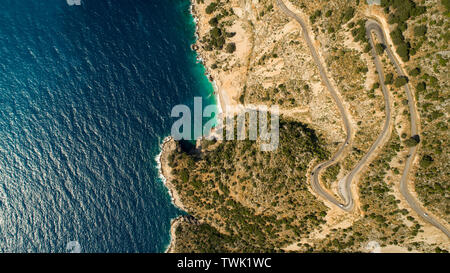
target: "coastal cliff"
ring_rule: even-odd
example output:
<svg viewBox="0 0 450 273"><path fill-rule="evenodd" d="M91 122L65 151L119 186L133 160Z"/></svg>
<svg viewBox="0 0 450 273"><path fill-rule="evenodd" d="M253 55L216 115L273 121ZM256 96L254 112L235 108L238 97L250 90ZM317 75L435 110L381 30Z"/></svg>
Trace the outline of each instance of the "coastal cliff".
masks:
<svg viewBox="0 0 450 273"><path fill-rule="evenodd" d="M182 210L186 210L177 191L174 184L172 182L173 180L172 169L169 163L169 158L170 154L177 151L177 145L175 141L172 137L168 137L164 139L164 140L161 146L161 153L158 160L160 167L160 174L165 186L167 187L173 203L175 206Z"/></svg>
<svg viewBox="0 0 450 273"><path fill-rule="evenodd" d="M156 159L159 166L160 176L164 184L167 188L173 204L178 208L182 210L186 210L177 191L174 184L172 183L173 179L172 170L169 163L169 155L177 151L177 145L172 137L166 137L161 145L161 151L160 155ZM179 216L171 221L170 235L171 241L165 252L169 253L173 253L175 249L176 239L176 230L182 221L183 222L185 216Z"/></svg>

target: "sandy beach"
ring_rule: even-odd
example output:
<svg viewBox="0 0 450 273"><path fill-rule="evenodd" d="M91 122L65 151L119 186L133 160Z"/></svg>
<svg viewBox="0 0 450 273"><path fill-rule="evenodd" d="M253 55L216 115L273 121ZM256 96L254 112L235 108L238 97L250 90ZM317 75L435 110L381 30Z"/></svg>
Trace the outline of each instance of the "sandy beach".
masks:
<svg viewBox="0 0 450 273"><path fill-rule="evenodd" d="M218 108L220 113L226 114L228 108L240 105L239 98L243 89L248 72L247 69L248 65L247 61L251 51L251 43L244 29L239 20L228 29L237 34L227 41L232 42L236 44L237 50L231 55L223 51L206 51L198 38L207 36L211 28L209 21L213 16L204 12L207 5L191 1L191 12L196 24L196 36L197 40L193 47L198 55L198 61L202 63L206 70L206 75L211 82L213 86ZM226 60L229 64L226 70L222 69L212 69L218 60ZM241 10L240 8L236 7L236 11Z"/></svg>

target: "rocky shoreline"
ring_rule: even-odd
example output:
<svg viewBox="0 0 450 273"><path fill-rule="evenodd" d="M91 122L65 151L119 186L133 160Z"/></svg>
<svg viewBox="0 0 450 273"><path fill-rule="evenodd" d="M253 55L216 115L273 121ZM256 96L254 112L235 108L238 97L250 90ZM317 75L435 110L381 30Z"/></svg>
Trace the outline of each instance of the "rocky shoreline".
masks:
<svg viewBox="0 0 450 273"><path fill-rule="evenodd" d="M161 153L157 157L158 167L162 181L167 188L173 204L178 208L184 211L186 211L178 192L177 192L175 187L172 183L171 167L169 165L168 158L171 152L176 149L176 144L173 138L169 136L170 137L165 138L161 146ZM220 95L218 93L218 89L210 72L203 59L199 44L198 46L199 32L198 23L199 21L195 6L195 1L191 0L190 11L191 15L193 16L196 27L195 33L196 41L195 43L191 45L191 49L197 53L197 61L205 67L205 74L213 85L213 86L220 114L223 108L221 104ZM176 218L171 220L170 237L170 242L165 252L166 253L175 253L176 235L176 229L184 220L186 216L179 216Z"/></svg>
<svg viewBox="0 0 450 273"><path fill-rule="evenodd" d="M191 45L191 49L197 53L197 62L201 63L205 69L205 75L213 86L214 94L216 98L217 107L220 114L225 112L227 104L223 97L225 95L220 92L224 92L219 89L219 88L213 76L212 70L206 63L206 59L207 55L201 45L199 41L200 37L200 29L199 31L200 17L199 10L196 6L195 0L191 0L190 11L191 14L194 19L195 25L195 43Z"/></svg>
<svg viewBox="0 0 450 273"><path fill-rule="evenodd" d="M160 176L168 190L172 200L172 203L181 210L186 211L185 207L175 187L172 183L173 180L171 167L169 165L168 158L172 151L176 150L177 146L175 140L171 137L166 137L161 146L161 152L157 159ZM207 65L205 60L206 54L199 43L200 32L199 31L200 14L198 14L199 10L197 10L195 0L190 0L191 3L190 8L190 12L194 20L196 26L195 33L196 40L194 44L191 45L191 49L197 53L197 61L203 65L205 69L205 74L213 86L214 92L216 99L219 114L223 114L226 108L227 102L223 99L223 95L217 85L212 75L211 70ZM170 232L171 240L169 245L165 252L168 253L174 253L175 249L176 235L175 231L182 222L190 219L192 217L185 215L187 216L180 216L174 219L172 218Z"/></svg>
<svg viewBox="0 0 450 273"><path fill-rule="evenodd" d="M175 187L172 183L173 178L171 173L173 169L169 165L169 156L177 147L175 140L170 136L165 138L161 146L161 152L157 159L159 171L160 178L162 179L164 184L167 188L171 197L173 204L178 208L182 210L186 210L177 191Z"/></svg>
<svg viewBox="0 0 450 273"><path fill-rule="evenodd" d="M156 158L158 166L160 177L164 184L167 188L173 204L178 208L184 211L186 211L185 207L178 192L177 191L175 185L172 183L173 179L172 173L172 169L169 164L169 157L171 153L175 151L178 152L178 147L176 142L171 136L166 137L161 145L161 153ZM170 242L165 252L166 253L175 253L175 247L177 238L176 233L177 228L181 223L186 222L192 224L198 224L199 222L193 217L189 215L181 215L171 220L170 235Z"/></svg>
<svg viewBox="0 0 450 273"><path fill-rule="evenodd" d="M169 156L172 152L176 150L177 146L175 141L171 136L166 137L161 145L161 153L156 157L157 165L158 163L159 174L161 179L168 190L170 196L173 204L178 208L182 210L186 210L177 191L174 185L172 184L173 178L171 173L172 169L169 164ZM183 215L171 220L170 236L171 240L169 245L165 252L168 253L173 253L176 239L176 235L175 233L176 229L181 222L184 217Z"/></svg>
<svg viewBox="0 0 450 273"><path fill-rule="evenodd" d="M170 233L170 239L171 237L170 243L165 252L166 253L175 253L176 237L176 230L181 223L183 222L184 216L178 216L178 217L174 219L173 218L171 222Z"/></svg>

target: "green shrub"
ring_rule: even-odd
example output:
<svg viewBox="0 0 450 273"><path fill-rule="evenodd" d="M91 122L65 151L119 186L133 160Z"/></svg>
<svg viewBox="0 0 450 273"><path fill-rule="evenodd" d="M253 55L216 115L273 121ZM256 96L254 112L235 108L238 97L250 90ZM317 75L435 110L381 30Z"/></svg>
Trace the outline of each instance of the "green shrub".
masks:
<svg viewBox="0 0 450 273"><path fill-rule="evenodd" d="M450 12L450 0L441 0L441 4L446 8L447 12Z"/></svg>
<svg viewBox="0 0 450 273"><path fill-rule="evenodd" d="M211 37L215 39L219 38L222 34L222 33L221 29L220 29L216 27L215 27L211 29L210 32Z"/></svg>
<svg viewBox="0 0 450 273"><path fill-rule="evenodd" d="M388 73L387 75L386 73L385 80L385 84L388 85L392 84L393 82L393 75L392 73Z"/></svg>
<svg viewBox="0 0 450 273"><path fill-rule="evenodd" d="M209 24L214 27L217 27L219 22L220 21L216 18L218 17L213 17L213 18L209 20Z"/></svg>
<svg viewBox="0 0 450 273"><path fill-rule="evenodd" d="M382 55L383 54L385 49L385 45L380 43L377 43L375 48L378 55Z"/></svg>
<svg viewBox="0 0 450 273"><path fill-rule="evenodd" d="M213 2L207 6L205 11L206 11L207 14L211 14L212 13L216 10L217 6L217 3Z"/></svg>
<svg viewBox="0 0 450 273"><path fill-rule="evenodd" d="M235 43L230 43L228 44L227 44L226 48L226 52L231 54L232 53L236 51L236 47Z"/></svg>
<svg viewBox="0 0 450 273"><path fill-rule="evenodd" d="M312 24L314 24L317 18L321 16L322 14L321 10L317 10L313 13L314 14L310 16L310 20Z"/></svg>
<svg viewBox="0 0 450 273"><path fill-rule="evenodd" d="M414 27L414 35L417 37L421 37L425 36L425 35L427 32L427 27L425 25L422 25Z"/></svg>
<svg viewBox="0 0 450 273"><path fill-rule="evenodd" d="M404 37L401 30L398 27L394 29L390 34L392 38L392 40L395 45L400 45L398 44L404 43Z"/></svg>
<svg viewBox="0 0 450 273"><path fill-rule="evenodd" d="M417 91L422 92L426 90L426 84L425 82L421 82L417 84L416 89Z"/></svg>
<svg viewBox="0 0 450 273"><path fill-rule="evenodd" d="M405 141L405 144L409 147L413 147L417 145L420 141L420 139L418 135L414 135L416 136L413 136Z"/></svg>
<svg viewBox="0 0 450 273"><path fill-rule="evenodd" d="M409 72L410 75L415 77L419 75L421 71L420 68L417 67L415 68L410 71Z"/></svg>
<svg viewBox="0 0 450 273"><path fill-rule="evenodd" d="M400 87L408 83L408 78L404 76L400 76L396 78L395 82L395 86L399 88Z"/></svg>
<svg viewBox="0 0 450 273"><path fill-rule="evenodd" d="M185 168L183 169L182 169L180 173L180 177L184 183L187 183L189 180L189 171Z"/></svg>
<svg viewBox="0 0 450 273"><path fill-rule="evenodd" d="M352 7L348 7L345 11L342 16L343 22L344 23L348 22L349 21L354 17L355 9Z"/></svg>
<svg viewBox="0 0 450 273"><path fill-rule="evenodd" d="M434 161L432 157L429 155L425 155L421 158L420 162L420 166L424 168L428 168L433 162Z"/></svg>
<svg viewBox="0 0 450 273"><path fill-rule="evenodd" d="M235 36L236 34L236 32L226 32L225 34L227 38L231 38Z"/></svg>
<svg viewBox="0 0 450 273"><path fill-rule="evenodd" d="M226 42L224 37L220 36L222 37L220 37L215 40L214 39L214 44L217 49L222 49L225 44L225 42Z"/></svg>
<svg viewBox="0 0 450 273"><path fill-rule="evenodd" d="M358 20L357 25L357 27L352 30L352 36L354 37L354 41L356 42L360 41L364 43L368 41L366 36L366 32L365 27L366 20L360 19L362 20Z"/></svg>
<svg viewBox="0 0 450 273"><path fill-rule="evenodd" d="M397 46L397 54L401 57L403 61L408 61L410 56L410 44L408 43L401 43L401 44Z"/></svg>

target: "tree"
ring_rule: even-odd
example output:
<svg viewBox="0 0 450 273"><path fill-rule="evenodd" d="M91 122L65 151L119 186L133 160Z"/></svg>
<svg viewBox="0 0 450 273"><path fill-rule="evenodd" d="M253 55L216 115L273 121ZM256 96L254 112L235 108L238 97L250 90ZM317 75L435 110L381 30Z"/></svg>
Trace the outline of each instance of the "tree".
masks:
<svg viewBox="0 0 450 273"><path fill-rule="evenodd" d="M385 84L388 85L393 83L393 75L392 73L388 73L385 78Z"/></svg>
<svg viewBox="0 0 450 273"><path fill-rule="evenodd" d="M426 25L422 25L414 27L414 35L417 37L421 37L425 36L426 32L427 34L427 29Z"/></svg>
<svg viewBox="0 0 450 273"><path fill-rule="evenodd" d="M447 12L450 12L450 0L441 0L441 4L446 8Z"/></svg>
<svg viewBox="0 0 450 273"><path fill-rule="evenodd" d="M385 45L381 43L377 43L375 48L378 55L382 55L383 54L385 49Z"/></svg>
<svg viewBox="0 0 450 273"><path fill-rule="evenodd" d="M206 11L207 14L211 14L212 13L216 10L217 6L217 3L213 2L207 6L205 11Z"/></svg>
<svg viewBox="0 0 450 273"><path fill-rule="evenodd" d="M183 169L182 169L180 173L180 177L184 183L187 183L189 180L189 171L185 168Z"/></svg>
<svg viewBox="0 0 450 273"><path fill-rule="evenodd" d="M231 43L227 44L226 48L226 52L231 54L231 53L235 52L236 48L236 47L235 43Z"/></svg>
<svg viewBox="0 0 450 273"><path fill-rule="evenodd" d="M381 0L380 2L381 6L385 8L390 6L392 4L390 0Z"/></svg>
<svg viewBox="0 0 450 273"><path fill-rule="evenodd" d="M408 83L408 78L405 76L400 76L396 78L395 82L395 86L398 88Z"/></svg>
<svg viewBox="0 0 450 273"><path fill-rule="evenodd" d="M434 161L432 157L429 155L425 155L421 158L420 162L420 166L424 168L428 168L433 162Z"/></svg>
<svg viewBox="0 0 450 273"><path fill-rule="evenodd" d="M413 69L409 72L410 75L415 77L419 75L421 71L420 68L417 67Z"/></svg>
<svg viewBox="0 0 450 273"><path fill-rule="evenodd" d="M397 28L393 30L390 34L392 38L394 44L397 45L398 45L404 42L404 37L401 30L397 27Z"/></svg>
<svg viewBox="0 0 450 273"><path fill-rule="evenodd" d="M218 27L217 26L219 22L217 18L218 17L213 17L213 18L209 20L209 24L214 27Z"/></svg>
<svg viewBox="0 0 450 273"><path fill-rule="evenodd" d="M215 27L211 29L210 33L213 39L215 39L219 38L222 34L222 33L221 29L220 29L216 27Z"/></svg>
<svg viewBox="0 0 450 273"><path fill-rule="evenodd" d="M416 89L417 91L422 92L426 90L426 84L425 82L421 82L417 84Z"/></svg>
<svg viewBox="0 0 450 273"><path fill-rule="evenodd" d="M235 36L236 34L236 32L227 32L225 33L226 37L231 38Z"/></svg>
<svg viewBox="0 0 450 273"><path fill-rule="evenodd" d="M219 36L219 38L215 40L215 45L217 49L222 49L225 43L225 38L221 36L220 38Z"/></svg>
<svg viewBox="0 0 450 273"><path fill-rule="evenodd" d="M357 23L357 27L352 30L351 32L355 42L356 42L360 41L365 43L365 42L369 41L367 39L365 26L366 20L360 19Z"/></svg>
<svg viewBox="0 0 450 273"><path fill-rule="evenodd" d="M420 137L417 135L415 135L405 141L405 144L409 147L413 147L417 145L420 141Z"/></svg>
<svg viewBox="0 0 450 273"><path fill-rule="evenodd" d="M317 18L321 16L322 14L321 10L317 10L310 16L310 20L312 24L314 24Z"/></svg>
<svg viewBox="0 0 450 273"><path fill-rule="evenodd" d="M347 8L342 16L343 22L345 23L352 19L354 17L355 9L352 7L348 7L350 8Z"/></svg>
<svg viewBox="0 0 450 273"><path fill-rule="evenodd" d="M410 47L409 42L405 43L402 43L397 46L397 51L398 55L402 58L403 61L408 61L409 59L409 51Z"/></svg>

